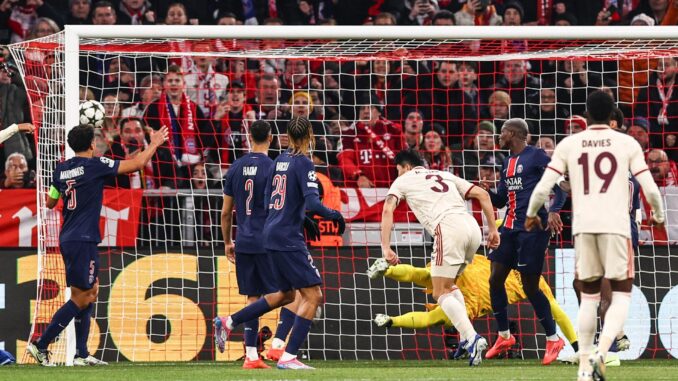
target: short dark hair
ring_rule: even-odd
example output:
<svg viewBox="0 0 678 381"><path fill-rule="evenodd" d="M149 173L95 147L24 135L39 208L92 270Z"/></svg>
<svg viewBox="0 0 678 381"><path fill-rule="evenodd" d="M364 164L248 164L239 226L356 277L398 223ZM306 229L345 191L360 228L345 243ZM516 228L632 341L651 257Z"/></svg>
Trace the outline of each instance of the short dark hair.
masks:
<svg viewBox="0 0 678 381"><path fill-rule="evenodd" d="M608 124L615 106L613 98L607 93L600 90L596 90L589 95L586 103L587 115L590 120L590 124Z"/></svg>
<svg viewBox="0 0 678 381"><path fill-rule="evenodd" d="M395 159L395 164L403 166L408 164L412 166L412 167L423 166L424 162L423 160L417 151L412 149L407 149L401 151L396 154Z"/></svg>
<svg viewBox="0 0 678 381"><path fill-rule="evenodd" d="M443 9L435 13L432 19L432 24L435 24L436 20L443 19L447 19L452 20L453 24L456 24L455 20L454 15L451 11Z"/></svg>
<svg viewBox="0 0 678 381"><path fill-rule="evenodd" d="M102 1L97 1L92 7L92 14L94 14L94 11L99 8L103 8L110 7L113 11L113 13L116 13L116 10L114 6L111 2L104 0L100 0Z"/></svg>
<svg viewBox="0 0 678 381"><path fill-rule="evenodd" d="M250 134L255 143L263 143L267 140L271 133L271 128L270 124L266 121L262 120L257 120L251 125L250 129Z"/></svg>
<svg viewBox="0 0 678 381"><path fill-rule="evenodd" d="M625 118L623 112L620 108L616 107L614 107L611 114L611 120L615 120L617 123L617 128L623 130L624 126L624 120Z"/></svg>
<svg viewBox="0 0 678 381"><path fill-rule="evenodd" d="M69 147L76 153L88 151L90 149L92 142L94 138L94 127L90 125L78 125L69 131L67 139Z"/></svg>
<svg viewBox="0 0 678 381"><path fill-rule="evenodd" d="M507 128L511 129L521 138L526 139L529 133L529 127L527 123L524 119L520 118L513 118L508 120L502 125L502 129Z"/></svg>

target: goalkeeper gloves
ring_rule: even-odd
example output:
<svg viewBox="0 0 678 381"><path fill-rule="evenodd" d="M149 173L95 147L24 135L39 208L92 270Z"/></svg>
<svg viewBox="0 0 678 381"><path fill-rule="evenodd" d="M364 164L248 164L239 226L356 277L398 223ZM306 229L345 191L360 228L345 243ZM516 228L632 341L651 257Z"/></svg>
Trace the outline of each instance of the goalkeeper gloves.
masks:
<svg viewBox="0 0 678 381"><path fill-rule="evenodd" d="M321 235L317 222L313 219L307 216L306 216L304 220L304 228L306 235L307 239L312 241L316 241L320 239Z"/></svg>

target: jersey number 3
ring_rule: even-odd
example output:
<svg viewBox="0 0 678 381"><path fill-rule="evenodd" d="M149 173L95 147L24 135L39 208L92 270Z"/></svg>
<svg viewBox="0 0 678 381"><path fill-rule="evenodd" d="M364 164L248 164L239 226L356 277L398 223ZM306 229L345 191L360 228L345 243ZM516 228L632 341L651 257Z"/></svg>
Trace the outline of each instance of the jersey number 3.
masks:
<svg viewBox="0 0 678 381"><path fill-rule="evenodd" d="M599 193L606 193L608 188L614 177L618 166L616 159L612 153L608 152L603 152L596 156L593 164L595 175L603 181L603 185L602 185ZM589 194L590 188L590 181L589 160L588 153L582 153L577 162L578 164L582 166L583 174L583 178L584 194ZM603 160L609 160L610 164L609 168L607 172L603 172L602 164Z"/></svg>
<svg viewBox="0 0 678 381"><path fill-rule="evenodd" d="M275 175L272 182L272 186L274 189L271 196L272 207L276 210L281 210L283 207L285 202L286 186L286 175Z"/></svg>
<svg viewBox="0 0 678 381"><path fill-rule="evenodd" d="M76 190L75 186L76 180L66 180L67 190L66 188L65 194L68 198L67 209L69 210L73 210L76 208L77 204L76 194Z"/></svg>
<svg viewBox="0 0 678 381"><path fill-rule="evenodd" d="M444 181L443 183L443 178L439 175L435 175L431 174L426 176L426 180L433 179L439 185L433 186L429 188L435 192L441 193L445 193L449 191L449 186Z"/></svg>

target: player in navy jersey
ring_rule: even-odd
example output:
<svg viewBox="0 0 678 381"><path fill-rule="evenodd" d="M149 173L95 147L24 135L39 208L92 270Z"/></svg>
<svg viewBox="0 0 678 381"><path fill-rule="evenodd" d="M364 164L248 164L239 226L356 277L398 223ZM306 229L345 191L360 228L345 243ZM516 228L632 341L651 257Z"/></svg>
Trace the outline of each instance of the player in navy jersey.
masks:
<svg viewBox="0 0 678 381"><path fill-rule="evenodd" d="M168 132L165 127L152 133L149 147L131 160L118 161L103 157L93 157L94 147L94 127L87 125L75 126L69 133L67 140L75 156L57 165L53 173L53 177L46 204L51 209L57 205L59 198L63 198L63 225L59 236L60 248L66 271L66 281L71 291L71 298L54 315L49 325L38 339L28 344L27 349L30 355L43 366L52 366L49 357L48 346L74 318L75 319L76 355L73 364L77 366L106 365L106 363L90 356L87 347L91 313L98 294L98 277L99 259L97 246L101 241L99 226L99 221L103 198L104 183L108 178L141 170L152 157L158 147L167 140Z"/></svg>
<svg viewBox="0 0 678 381"><path fill-rule="evenodd" d="M488 255L491 261L490 290L492 306L499 333L497 340L492 348L486 353L486 358L492 358L506 351L516 343L515 337L510 333L508 315L508 301L505 286L506 279L512 268L520 272L524 291L543 327L547 336L547 346L543 364L549 364L556 359L558 354L564 345L564 341L556 334L556 326L546 296L539 289L539 280L541 275L550 236L549 231L527 232L523 226L530 197L535 187L541 178L550 159L543 150L527 145L528 127L523 119L515 118L504 122L500 137L500 144L503 149L509 148L510 154L504 161L501 176L496 193L489 191L493 205L499 208L506 206L507 210L501 230L501 245ZM565 201L565 195L558 187L554 187L556 194L555 206L548 215L549 227L553 230L559 231L563 227L558 212ZM543 206L538 213L543 221L547 221L547 211ZM484 187L489 190L488 184L482 183Z"/></svg>
<svg viewBox="0 0 678 381"><path fill-rule="evenodd" d="M225 318L215 318L215 333L223 342L235 326L258 317L275 308L293 301L297 289L301 298L288 344L277 365L278 369L314 369L297 360L296 356L299 348L306 339L317 308L322 303L321 280L319 272L314 265L302 231L307 210L339 224L339 234L343 233L345 223L340 212L327 208L320 202L314 166L308 155L314 141L311 123L305 117L293 117L288 124L288 135L291 148L277 157L273 165L271 180L267 186L268 213L264 227L262 239L266 250L273 262L269 276L275 280L280 293L268 294L234 314Z"/></svg>
<svg viewBox="0 0 678 381"><path fill-rule="evenodd" d="M226 256L236 267L236 274L240 294L248 296L247 305L254 303L264 295L279 292L274 278L270 276L271 268L274 266L269 254L265 251L262 238L262 231L266 219L268 202L265 198L265 190L267 186L273 162L267 155L272 138L270 123L258 119L249 129L251 152L235 161L230 167L224 181L224 199L221 217L221 224L225 245ZM244 369L271 368L261 360L257 351L257 341L259 322L258 318L244 322L245 360L243 365ZM237 227L235 246L232 240L232 213L235 206ZM215 335L218 349L223 353L226 341L219 335Z"/></svg>

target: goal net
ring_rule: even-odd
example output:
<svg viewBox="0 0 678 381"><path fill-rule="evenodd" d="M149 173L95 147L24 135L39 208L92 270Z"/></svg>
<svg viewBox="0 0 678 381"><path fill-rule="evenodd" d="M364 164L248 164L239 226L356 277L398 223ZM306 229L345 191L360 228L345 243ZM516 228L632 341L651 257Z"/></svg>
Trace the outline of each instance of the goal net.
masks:
<svg viewBox="0 0 678 381"><path fill-rule="evenodd" d="M243 306L246 298L238 294L234 266L225 259L220 228L222 178L233 161L248 152L247 126L257 118L271 122L274 135L271 157L287 148L286 124L294 114L310 118L317 142L313 154L325 205L341 210L350 225L341 237L330 221L320 221L323 239L312 243L314 260L322 273L324 299L303 354L318 359L420 359L447 358L458 337L453 330L439 325L428 328L379 328L371 321L378 312L392 316L426 311L434 301L421 285L366 277L367 268L379 255L379 224L384 196L395 175L393 155L405 146L420 150L430 167L452 172L474 182L484 179L497 182L506 152L497 145L502 122L511 117L525 117L530 127L530 142L550 152L566 136L587 127L584 115L587 93L602 88L611 92L624 116L623 127L646 147L652 172L660 186L668 210L667 231L656 231L645 225L647 206L643 199L638 219L641 227L631 314L625 329L633 345L621 358L678 356L678 290L678 262L671 253L678 236L678 172L675 165L678 128L678 92L673 92L678 63L678 32L673 28L566 28L482 29L458 27L385 28L343 27L303 28L155 27L111 29L67 27L66 32L9 47L26 85L38 134L37 180L38 192L38 248L36 298L33 302L31 338L38 336L68 295L58 245L60 213L46 210L44 200L55 164L72 154L64 143L67 130L78 123L78 104L86 99L102 102L107 117L95 136L96 154L120 160L132 157L147 144L149 130L170 127L172 137L143 171L111 180L105 191L100 227L102 231L100 289L89 340L90 352L107 361L150 361L233 360L243 356L242 335L238 331L223 355L215 351L211 318L230 314ZM577 301L571 286L574 266L569 211L564 210L565 232L552 240L544 274L556 298L571 320L576 323ZM397 210L393 241L402 262L424 268L430 259L432 239L403 204ZM510 356L536 358L542 355L546 338L528 303L512 304L509 316L520 343ZM492 342L496 337L487 294L476 291L476 329ZM56 360L67 363L73 353L74 339L67 329L52 347ZM260 325L275 330L277 311L267 314ZM484 226L478 205L469 202L469 208ZM18 342L15 350L22 356L26 342ZM471 281L485 285L488 275Z"/></svg>

